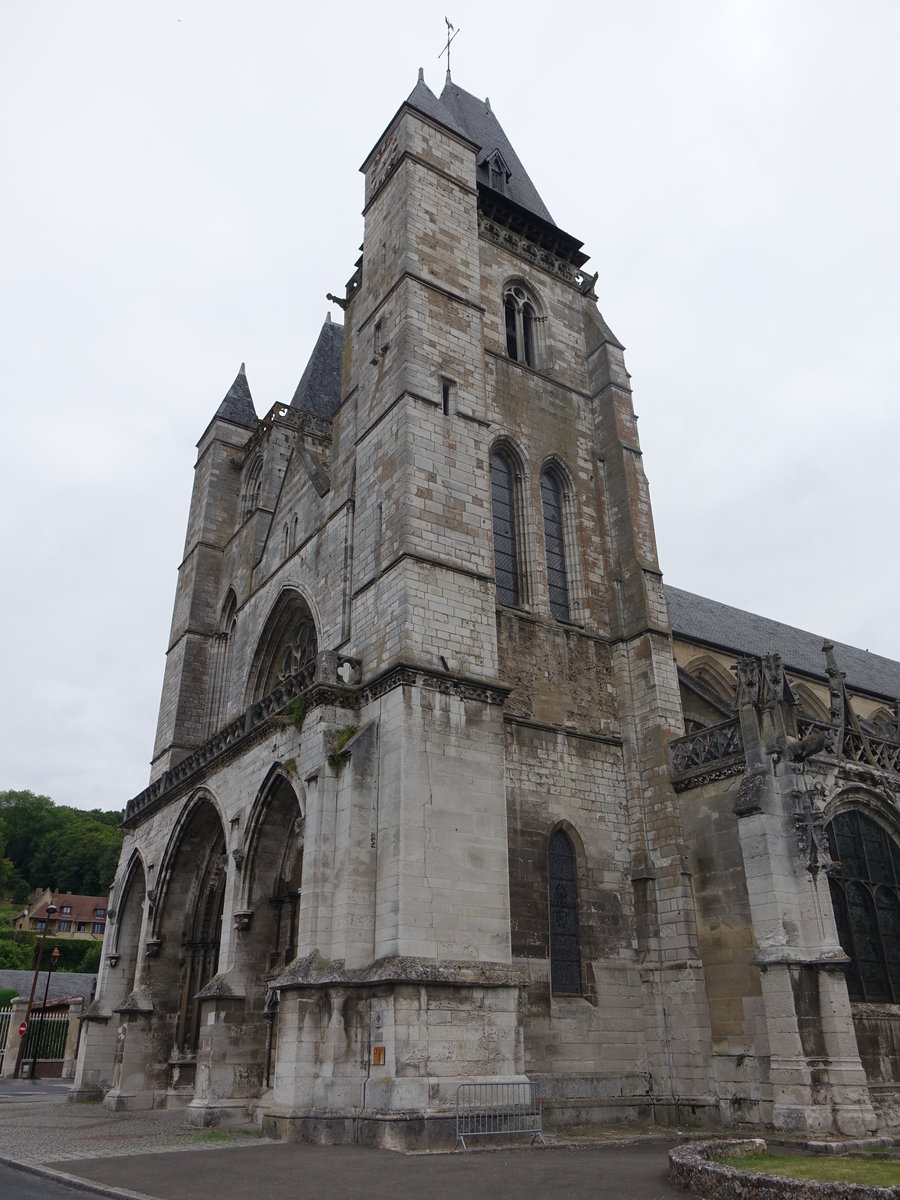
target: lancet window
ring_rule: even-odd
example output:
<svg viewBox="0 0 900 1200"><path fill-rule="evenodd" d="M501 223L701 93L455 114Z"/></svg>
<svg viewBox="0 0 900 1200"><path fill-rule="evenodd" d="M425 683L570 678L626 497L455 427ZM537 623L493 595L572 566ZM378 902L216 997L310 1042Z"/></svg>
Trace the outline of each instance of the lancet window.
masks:
<svg viewBox="0 0 900 1200"><path fill-rule="evenodd" d="M538 366L538 319L536 305L524 288L517 284L511 284L506 289L504 295L504 315L507 353L509 358L532 367Z"/></svg>
<svg viewBox="0 0 900 1200"><path fill-rule="evenodd" d="M257 455L247 470L241 497L241 519L245 520L258 507L261 494L263 461L261 455Z"/></svg>
<svg viewBox="0 0 900 1200"><path fill-rule="evenodd" d="M559 620L570 621L569 581L565 540L564 494L558 472L546 467L541 474L541 491L550 606L553 616Z"/></svg>
<svg viewBox="0 0 900 1200"><path fill-rule="evenodd" d="M582 991L581 980L578 907L575 851L570 839L563 829L557 829L550 836L548 847L548 869L550 940L551 992L557 995L580 995Z"/></svg>
<svg viewBox="0 0 900 1200"><path fill-rule="evenodd" d="M490 459L490 472L493 524L495 581L498 601L502 604L515 607L520 605L522 599L521 568L519 549L519 502L516 464L508 451L501 448L492 453Z"/></svg>

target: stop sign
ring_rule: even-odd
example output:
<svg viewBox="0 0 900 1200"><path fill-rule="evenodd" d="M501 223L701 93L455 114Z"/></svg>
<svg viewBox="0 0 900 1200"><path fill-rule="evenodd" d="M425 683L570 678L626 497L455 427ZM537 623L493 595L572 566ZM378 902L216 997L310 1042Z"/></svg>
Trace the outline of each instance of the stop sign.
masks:
<svg viewBox="0 0 900 1200"><path fill-rule="evenodd" d="M18 1028L18 1033L21 1038L25 1035L27 1028L27 1023L24 1019L20 1024Z"/></svg>

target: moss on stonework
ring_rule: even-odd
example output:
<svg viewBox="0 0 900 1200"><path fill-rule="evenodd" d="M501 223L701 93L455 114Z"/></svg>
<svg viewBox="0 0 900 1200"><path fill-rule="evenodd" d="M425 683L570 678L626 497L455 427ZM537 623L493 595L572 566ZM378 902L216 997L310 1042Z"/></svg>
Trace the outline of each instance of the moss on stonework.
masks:
<svg viewBox="0 0 900 1200"><path fill-rule="evenodd" d="M290 707L289 712L292 720L298 731L302 730L307 710L306 703L302 697L297 697Z"/></svg>
<svg viewBox="0 0 900 1200"><path fill-rule="evenodd" d="M328 758L330 764L335 771L339 771L342 765L342 752L350 740L358 730L358 726L354 725L350 725L344 727L337 731L333 745L329 753Z"/></svg>

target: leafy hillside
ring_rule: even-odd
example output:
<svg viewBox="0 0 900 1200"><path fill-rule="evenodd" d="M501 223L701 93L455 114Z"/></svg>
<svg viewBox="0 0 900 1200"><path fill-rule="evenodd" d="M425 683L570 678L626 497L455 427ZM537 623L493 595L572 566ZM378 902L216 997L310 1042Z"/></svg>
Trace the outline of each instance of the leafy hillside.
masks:
<svg viewBox="0 0 900 1200"><path fill-rule="evenodd" d="M86 895L105 895L111 886L122 843L118 826L123 816L122 812L86 811L55 805L49 797L36 795L29 791L2 791L0 795L0 895L9 895L14 904L23 905L30 900L36 887L44 887Z"/></svg>

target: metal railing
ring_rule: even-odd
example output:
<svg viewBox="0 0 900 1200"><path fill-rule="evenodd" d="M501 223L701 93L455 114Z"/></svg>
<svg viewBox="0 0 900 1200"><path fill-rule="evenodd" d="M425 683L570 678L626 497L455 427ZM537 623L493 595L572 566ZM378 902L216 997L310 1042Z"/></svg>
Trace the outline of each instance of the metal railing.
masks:
<svg viewBox="0 0 900 1200"><path fill-rule="evenodd" d="M41 1023L41 1013L33 1011L27 1029L22 1060L29 1063L36 1057L38 1061L62 1061L65 1055L65 1048L69 1025L68 1015L47 1014Z"/></svg>
<svg viewBox="0 0 900 1200"><path fill-rule="evenodd" d="M8 1035L9 1025L11 1018L11 1007L0 1009L0 1070L2 1068Z"/></svg>
<svg viewBox="0 0 900 1200"><path fill-rule="evenodd" d="M493 1083L466 1083L458 1086L456 1094L456 1138L467 1151L466 1138L488 1136L531 1135L532 1145L537 1138L545 1145L542 1133L542 1099L539 1085L531 1082L497 1082Z"/></svg>

